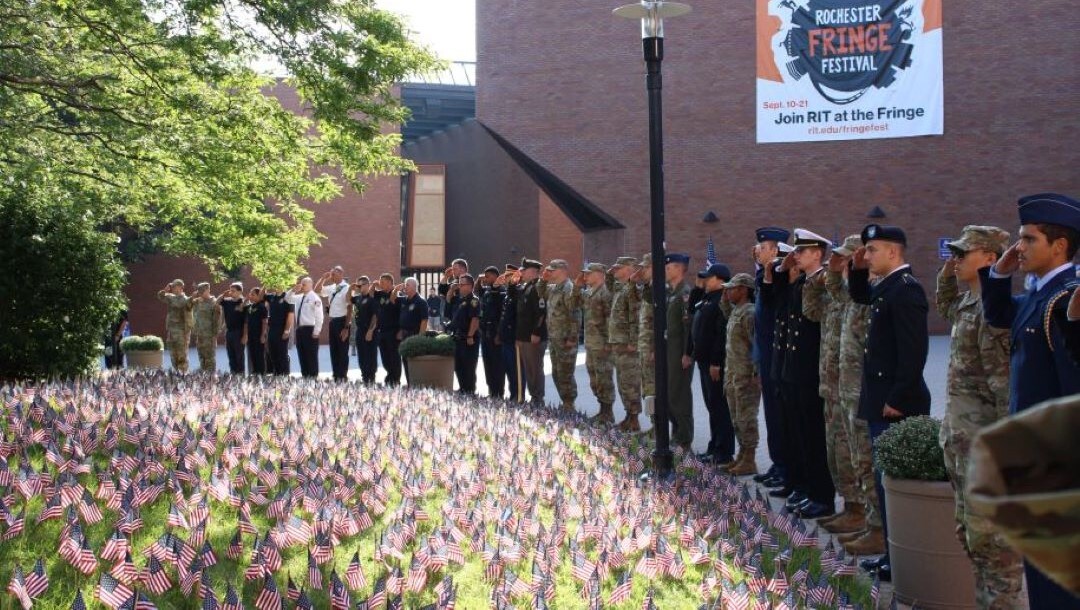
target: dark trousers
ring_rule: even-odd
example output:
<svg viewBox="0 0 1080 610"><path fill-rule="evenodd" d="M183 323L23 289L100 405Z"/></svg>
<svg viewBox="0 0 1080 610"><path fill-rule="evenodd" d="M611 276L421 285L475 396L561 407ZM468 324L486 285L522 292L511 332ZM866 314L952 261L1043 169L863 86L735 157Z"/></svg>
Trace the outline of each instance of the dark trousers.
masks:
<svg viewBox="0 0 1080 610"><path fill-rule="evenodd" d="M370 341L364 340L363 335L359 335L357 339L357 351L360 371L363 383L369 385L374 384L378 365L378 340L374 338Z"/></svg>
<svg viewBox="0 0 1080 610"><path fill-rule="evenodd" d="M709 363L698 361L697 363L702 391L709 416L710 432L710 440L707 451L719 461L726 462L733 458L735 443L734 427L723 387L723 372L719 381L713 381L709 374Z"/></svg>
<svg viewBox="0 0 1080 610"><path fill-rule="evenodd" d="M485 371L485 376L488 389L488 396L496 398L503 398L505 391L505 380L506 374L503 362L503 355L502 346L496 344L494 338L482 339L481 350Z"/></svg>
<svg viewBox="0 0 1080 610"><path fill-rule="evenodd" d="M267 363L266 344L262 342L252 341L250 337L247 343L247 351L249 366L249 374L255 375L260 374L265 374L267 371Z"/></svg>
<svg viewBox="0 0 1080 610"><path fill-rule="evenodd" d="M234 374L244 374L245 370L245 348L242 342L243 330L226 330L226 347L230 372Z"/></svg>
<svg viewBox="0 0 1080 610"><path fill-rule="evenodd" d="M771 366L771 359L763 359L759 366L759 370L767 372L760 376L766 433L767 448L770 460L782 476L784 472L783 439L783 428L780 411L780 402L778 396L778 385L772 377L767 373Z"/></svg>
<svg viewBox="0 0 1080 610"><path fill-rule="evenodd" d="M288 340L282 338L285 329L270 329L268 332L267 349L267 369L270 374L277 375L288 375L291 371L290 357L288 351Z"/></svg>
<svg viewBox="0 0 1080 610"><path fill-rule="evenodd" d="M1030 610L1042 610L1075 609L1080 608L1080 599L1049 578L1037 568L1025 560L1024 569L1027 582L1029 605Z"/></svg>
<svg viewBox="0 0 1080 610"><path fill-rule="evenodd" d="M824 408L824 399L817 393L818 383L814 382L812 386L801 386L803 390L797 396L797 408L799 436L800 441L799 448L801 457L803 461L804 491L812 501L831 507L835 505L835 488L828 465Z"/></svg>
<svg viewBox="0 0 1080 610"><path fill-rule="evenodd" d="M384 380L384 385L391 386L396 386L400 384L401 373L402 367L400 355L397 350L400 342L396 337L397 330L395 328L392 332L380 333L379 340L379 352L383 367L386 371L386 376Z"/></svg>
<svg viewBox="0 0 1080 610"><path fill-rule="evenodd" d="M347 317L342 317L330 318L329 329L329 349L334 380L341 381L346 379L349 366L349 338L347 333L343 340L340 335L346 328L346 323Z"/></svg>
<svg viewBox="0 0 1080 610"><path fill-rule="evenodd" d="M476 394L476 369L479 356L479 344L475 342L469 346L464 338L455 339L455 358L454 362L455 372L459 387L459 393Z"/></svg>
<svg viewBox="0 0 1080 610"><path fill-rule="evenodd" d="M318 336L314 334L314 328L311 326L303 326L296 329L296 348L301 374L305 378L314 378L318 376L319 369L318 362Z"/></svg>
<svg viewBox="0 0 1080 610"><path fill-rule="evenodd" d="M408 359L400 359L401 365L401 369L403 370L407 386L410 382ZM414 336L419 333L417 328L417 332L412 332L403 329L401 332L401 338L398 344L399 344L409 337Z"/></svg>
<svg viewBox="0 0 1080 610"><path fill-rule="evenodd" d="M882 472L875 467L873 470L874 482L879 503L878 507L879 511L885 540L888 541L888 527L886 511L885 494L882 481ZM873 448L875 440L885 432L895 422L889 421L882 421L868 421L869 432L871 441L872 453L876 454L876 449ZM886 547L885 557L888 558L889 552L888 543Z"/></svg>
<svg viewBox="0 0 1080 610"><path fill-rule="evenodd" d="M520 376L521 365L518 354L516 342L512 341L501 344L502 367L505 372L510 399L522 402L523 398L524 389L521 384L521 374Z"/></svg>
<svg viewBox="0 0 1080 610"><path fill-rule="evenodd" d="M797 384L788 382L781 382L778 395L780 410L780 418L783 440L783 462L786 468L785 479L790 487L803 492L806 492L806 476L805 461L801 454L801 432L799 428L798 399L799 388Z"/></svg>

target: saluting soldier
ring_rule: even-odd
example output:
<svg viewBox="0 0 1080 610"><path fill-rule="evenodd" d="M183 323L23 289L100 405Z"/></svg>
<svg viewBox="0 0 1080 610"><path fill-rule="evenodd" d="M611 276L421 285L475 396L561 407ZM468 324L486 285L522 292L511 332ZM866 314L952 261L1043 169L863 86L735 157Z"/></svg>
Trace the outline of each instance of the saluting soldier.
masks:
<svg viewBox="0 0 1080 610"><path fill-rule="evenodd" d="M645 253L635 267L631 280L637 293L638 311L637 349L641 378L641 386L642 406L651 419L654 415L655 381L654 308L652 294L652 262L651 253Z"/></svg>
<svg viewBox="0 0 1080 610"><path fill-rule="evenodd" d="M546 301L547 325L553 381L561 400L560 409L569 412L574 412L577 395L577 386L574 372L576 365L578 336L580 328L578 295L568 275L568 263L562 259L554 259L547 265L548 281L541 283Z"/></svg>
<svg viewBox="0 0 1080 610"><path fill-rule="evenodd" d="M401 359L398 349L401 339L400 324L400 304L398 300L398 292L395 288L394 277L391 273L383 273L380 277L377 288L373 294L376 306L377 326L380 359L386 372L384 380L384 385L392 387L400 384L402 366Z"/></svg>
<svg viewBox="0 0 1080 610"><path fill-rule="evenodd" d="M665 255L665 274L667 285L666 297L667 301L666 315L667 335L668 401L672 427L671 441L685 452L690 452L694 433L692 393L693 360L683 352L690 332L690 318L689 303L691 287L686 281L686 272L691 259L688 255L679 253Z"/></svg>
<svg viewBox="0 0 1080 610"><path fill-rule="evenodd" d="M438 293L446 302L446 318L451 321L462 298L452 290L453 286L461 276L469 272L469 262L461 257L452 261L451 266L447 268L444 272L442 280L438 286Z"/></svg>
<svg viewBox="0 0 1080 610"><path fill-rule="evenodd" d="M521 361L524 379L522 384L527 386L531 403L536 406L545 406L545 383L543 365L543 358L548 339L546 320L546 303L538 285L542 264L538 261L530 259L523 259L520 271L516 273L513 281L519 285L519 293L516 304L516 343ZM524 402L524 392L519 399Z"/></svg>
<svg viewBox="0 0 1080 610"><path fill-rule="evenodd" d="M863 245L854 253L849 274L849 292L853 300L871 306L870 319L866 341L862 387L858 415L868 421L871 443L894 424L907 417L929 414L930 394L923 377L928 350L927 316L929 307L924 290L905 261L906 235L899 227L870 224L860 233ZM865 569L876 571L881 580L891 580L891 566L887 546L886 553L877 560L860 563ZM888 541L888 526L885 503L879 505L884 537ZM874 475L879 502L884 499L880 470L875 469ZM869 281L870 273L882 279L872 286Z"/></svg>
<svg viewBox="0 0 1080 610"><path fill-rule="evenodd" d="M691 296L692 315L691 328L685 348L685 355L696 362L703 396L709 416L710 440L706 451L698 457L704 461L727 467L733 463L735 437L729 408L724 391L724 367L726 355L726 335L727 319L721 306L725 283L732 278L730 269L724 264L712 264L704 271L698 273L697 277L703 284L703 294L696 304Z"/></svg>
<svg viewBox="0 0 1080 610"><path fill-rule="evenodd" d="M410 277L394 288L394 292L399 292L399 305L400 309L399 324L400 341L403 341L409 337L425 333L427 329L428 319L427 301L418 292L418 280L414 277ZM408 382L409 376L408 362L403 360L401 364Z"/></svg>
<svg viewBox="0 0 1080 610"><path fill-rule="evenodd" d="M756 242L752 251L755 267L755 286L758 290L758 297L754 303L754 321L755 335L753 356L759 375L766 428L766 439L771 466L766 472L754 477L755 481L772 486L784 482L783 453L784 449L778 390L771 374L774 336L776 322L775 299L760 290L766 269L780 254L780 245L790 238L790 231L777 227L762 227L755 231Z"/></svg>
<svg viewBox="0 0 1080 610"><path fill-rule="evenodd" d="M757 474L756 451L759 443L758 414L761 392L753 351L755 336L755 311L751 296L755 287L754 278L746 273L738 273L724 285L724 298L733 307L727 322L723 385L735 433L739 446L739 451L734 463L728 469L733 476Z"/></svg>
<svg viewBox="0 0 1080 610"><path fill-rule="evenodd" d="M1021 596L1023 577L1023 560L994 529L988 520L968 511L966 484L971 442L979 430L1008 416L1010 342L1008 329L993 327L986 323L982 312L979 270L993 265L1002 254L1008 242L1009 234L998 227L969 225L964 228L959 239L947 243L953 256L943 266L937 277L936 309L952 326L947 383L947 403L940 434L946 469L954 488L959 537L974 566L977 604L982 609L1023 608L1027 600ZM967 290L960 292L958 281L966 284Z"/></svg>
<svg viewBox="0 0 1080 610"><path fill-rule="evenodd" d="M200 366L200 370L212 373L216 371L216 356L217 338L222 326L222 313L217 301L210 293L210 283L201 281L196 287L196 293L192 300L192 312L194 324L193 332Z"/></svg>
<svg viewBox="0 0 1080 610"><path fill-rule="evenodd" d="M371 282L369 277L365 275L360 277L350 288L350 305L354 324L357 330L357 354L362 383L367 386L375 383L378 363L377 305L373 292L374 286Z"/></svg>
<svg viewBox="0 0 1080 610"><path fill-rule="evenodd" d="M479 354L480 301L473 293L474 279L467 273L457 277L455 296L457 300L452 326L455 342L455 373L458 380L459 392L465 394L476 394L476 370Z"/></svg>
<svg viewBox="0 0 1080 610"><path fill-rule="evenodd" d="M249 365L248 373L252 375L266 374L266 343L268 328L267 324L268 310L262 296L262 289L254 286L249 292L249 300L244 307L245 315L245 325L241 341L246 347Z"/></svg>
<svg viewBox="0 0 1080 610"><path fill-rule="evenodd" d="M496 280L496 284L505 290L497 340L501 347L503 368L506 375L509 399L519 402L524 402L524 385L522 367L516 342L517 321L517 302L520 288L515 284L510 282L510 278L518 272L519 266L507 263L503 274Z"/></svg>
<svg viewBox="0 0 1080 610"><path fill-rule="evenodd" d="M225 338L227 355L231 374L238 375L243 375L245 371L245 348L242 341L246 319L244 307L243 286L240 282L233 282L227 291L218 297L218 301L221 307L226 331Z"/></svg>
<svg viewBox="0 0 1080 610"><path fill-rule="evenodd" d="M191 310L193 304L191 300L184 292L184 281L177 279L171 282L163 289L157 293L158 299L167 304L166 325L166 345L169 350L173 369L180 372L186 372L188 368L188 347L193 323Z"/></svg>
<svg viewBox="0 0 1080 610"><path fill-rule="evenodd" d="M275 292L265 292L264 297L267 304L268 313L267 326L267 372L273 375L286 376L291 373L291 361L288 348L289 341L292 335L292 329L295 322L295 310L290 292L279 290Z"/></svg>
<svg viewBox="0 0 1080 610"><path fill-rule="evenodd" d="M639 416L641 411L641 376L640 363L637 351L638 335L637 329L639 316L636 287L632 284L631 279L638 261L631 256L618 257L611 269L611 276L614 281L609 287L611 291L611 309L608 319L608 340L610 354L614 364L619 394L626 412L625 418L617 425L620 430L631 432L640 430Z"/></svg>
<svg viewBox="0 0 1080 610"><path fill-rule="evenodd" d="M989 270L980 270L984 316L991 326L1010 329L1012 342L1010 392L1010 413L1020 412L1047 400L1080 393L1080 364L1070 356L1077 333L1077 324L1069 321L1067 303L1079 284L1073 262L1080 244L1080 201L1062 194L1044 193L1021 198L1018 202L1020 237ZM1029 563L1024 563L1030 608L1057 608L1078 607L1080 600ZM1018 269L1034 276L1034 288L1026 294L1011 296L1011 275Z"/></svg>
<svg viewBox="0 0 1080 610"><path fill-rule="evenodd" d="M586 359L586 368L589 375L591 389L596 397L600 407L599 412L592 419L598 423L609 424L614 423L613 406L614 399L613 366L608 343L608 318L611 307L611 293L607 285L607 271L605 265L598 263L589 263L575 281L575 286L582 291L582 307L584 314L584 324Z"/></svg>
<svg viewBox="0 0 1080 610"><path fill-rule="evenodd" d="M480 312L481 357L483 360L489 397L503 398L505 391L506 370L503 363L502 348L499 334L503 305L505 298L505 287L496 285L500 272L497 267L489 266L484 271L479 288Z"/></svg>

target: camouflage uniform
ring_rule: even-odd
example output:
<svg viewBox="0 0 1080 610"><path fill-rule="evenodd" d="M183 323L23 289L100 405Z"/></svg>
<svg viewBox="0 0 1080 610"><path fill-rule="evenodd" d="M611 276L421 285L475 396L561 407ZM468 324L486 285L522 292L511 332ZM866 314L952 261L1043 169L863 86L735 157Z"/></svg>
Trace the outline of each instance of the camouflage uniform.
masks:
<svg viewBox="0 0 1080 610"><path fill-rule="evenodd" d="M641 366L637 351L638 335L638 314L637 291L631 282L615 282L612 290L610 314L608 320L608 342L611 358L614 363L617 379L618 390L628 418L632 418L641 413ZM633 264L637 261L620 258L621 264Z"/></svg>
<svg viewBox="0 0 1080 610"><path fill-rule="evenodd" d="M969 292L959 293L955 276L945 274L944 267L938 275L936 307L939 313L952 323L950 354L947 382L947 405L939 439L945 455L945 465L956 492L956 517L963 544L975 567L977 605L981 608L1025 608L1025 598L1021 596L1023 569L1021 558L994 529L988 520L968 510L965 489L972 440L979 430L1007 416L1009 397L1010 330L994 328L984 321L980 295Z"/></svg>
<svg viewBox="0 0 1080 610"><path fill-rule="evenodd" d="M583 288L582 293L582 306L584 314L585 345L586 353L586 366L589 376L591 388L600 406L601 413L610 413L615 396L613 377L614 366L608 352L608 319L611 301L611 293L604 283L595 288Z"/></svg>
<svg viewBox="0 0 1080 610"><path fill-rule="evenodd" d="M812 283L808 283L804 291L804 300L812 292L821 304L821 351L819 363L819 394L825 401L826 446L829 470L838 492L845 502L845 509L857 503L856 481L852 465L852 458L850 445L848 416L840 402L839 372L841 335L844 313L850 297L844 289L841 273L828 272Z"/></svg>
<svg viewBox="0 0 1080 610"><path fill-rule="evenodd" d="M855 502L862 501L868 527L878 531L882 528L881 516L877 509L878 501L873 475L872 452L868 422L858 417L858 409L861 390L864 352L870 313L869 307L849 300L845 304L841 326L840 360L838 377L841 408L847 419L849 446L856 490ZM847 282L826 276L826 281L841 282L839 289L847 295Z"/></svg>
<svg viewBox="0 0 1080 610"><path fill-rule="evenodd" d="M200 365L200 370L210 372L216 371L216 358L217 336L222 326L222 311L217 301L211 297L193 299L194 336Z"/></svg>
<svg viewBox="0 0 1080 610"><path fill-rule="evenodd" d="M754 304L748 301L733 308L727 323L727 338L724 377L724 388L741 454L745 449L752 458L759 442L758 421L758 410L761 394L752 354L754 338Z"/></svg>
<svg viewBox="0 0 1080 610"><path fill-rule="evenodd" d="M568 279L559 284L546 284L542 292L546 302L550 357L553 381L561 401L561 408L572 409L577 397L577 387L574 371L576 364L578 335L579 329L578 296L572 282ZM572 346L567 346L567 342L572 342Z"/></svg>
<svg viewBox="0 0 1080 610"><path fill-rule="evenodd" d="M193 324L192 311L192 299L183 294L176 295L163 290L158 292L158 299L167 304L165 345L169 350L173 368L177 371L185 373L188 369L188 347Z"/></svg>
<svg viewBox="0 0 1080 610"><path fill-rule="evenodd" d="M646 397L655 396L655 360L650 360L650 357L655 358L654 334L654 315L655 311L652 298L652 285L650 281L636 286L638 302L638 323L637 346L641 376L641 396Z"/></svg>

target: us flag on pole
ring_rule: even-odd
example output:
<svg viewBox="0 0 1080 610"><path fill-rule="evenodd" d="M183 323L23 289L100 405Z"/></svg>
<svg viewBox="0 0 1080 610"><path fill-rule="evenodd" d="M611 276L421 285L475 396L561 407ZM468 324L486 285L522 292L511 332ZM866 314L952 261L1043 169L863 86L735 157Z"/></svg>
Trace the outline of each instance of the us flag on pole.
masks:
<svg viewBox="0 0 1080 610"><path fill-rule="evenodd" d="M46 591L49 585L49 581L44 566L43 559L39 558L36 562L33 570L25 578L27 594L32 598L38 598Z"/></svg>
<svg viewBox="0 0 1080 610"><path fill-rule="evenodd" d="M267 573L264 578L264 584L255 601L255 607L259 610L283 610L283 602L275 581L272 575Z"/></svg>
<svg viewBox="0 0 1080 610"><path fill-rule="evenodd" d="M108 573L102 573L97 588L97 597L103 604L113 610L117 610L122 605L132 596L133 591L125 586Z"/></svg>
<svg viewBox="0 0 1080 610"><path fill-rule="evenodd" d="M345 573L345 581L353 591L358 591L366 586L366 581L360 561L358 552L355 552L353 557Z"/></svg>
<svg viewBox="0 0 1080 610"><path fill-rule="evenodd" d="M22 568L16 565L14 569L13 576L8 586L8 591L18 599L25 610L29 610L32 605L32 600L27 592L24 574Z"/></svg>

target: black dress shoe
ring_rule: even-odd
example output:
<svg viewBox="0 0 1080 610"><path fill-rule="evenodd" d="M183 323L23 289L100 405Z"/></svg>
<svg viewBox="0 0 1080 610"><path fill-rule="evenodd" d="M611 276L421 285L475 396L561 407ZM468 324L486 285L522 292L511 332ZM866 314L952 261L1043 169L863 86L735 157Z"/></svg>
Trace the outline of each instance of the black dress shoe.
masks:
<svg viewBox="0 0 1080 610"><path fill-rule="evenodd" d="M786 481L782 477L774 475L766 478L760 483L766 487L772 488L779 487L786 487Z"/></svg>
<svg viewBox="0 0 1080 610"><path fill-rule="evenodd" d="M887 565L889 564L887 556L883 555L879 557L861 560L859 563L860 568L869 573L872 574L876 573L882 565Z"/></svg>
<svg viewBox="0 0 1080 610"><path fill-rule="evenodd" d="M794 503L786 503L785 505L788 509L790 511L797 513L805 508L812 503L809 499L804 499Z"/></svg>
<svg viewBox="0 0 1080 610"><path fill-rule="evenodd" d="M881 581L887 582L891 582L891 564L887 562L877 567L877 575Z"/></svg>
<svg viewBox="0 0 1080 610"><path fill-rule="evenodd" d="M701 461L705 463L712 463L713 458L713 454L710 452L704 452L695 455Z"/></svg>
<svg viewBox="0 0 1080 610"><path fill-rule="evenodd" d="M752 479L756 482L763 483L767 480L776 478L776 466L772 465L767 471L753 476ZM776 485L765 485L771 487Z"/></svg>
<svg viewBox="0 0 1080 610"><path fill-rule="evenodd" d="M835 514L835 509L831 506L816 502L811 501L799 509L799 516L804 519L817 519L829 516Z"/></svg>
<svg viewBox="0 0 1080 610"><path fill-rule="evenodd" d="M806 495L802 492L796 490L789 494L787 497L785 504L789 509L793 509L799 504L807 499Z"/></svg>
<svg viewBox="0 0 1080 610"><path fill-rule="evenodd" d="M769 497L784 498L790 495L794 491L789 487L780 487L769 491L768 493Z"/></svg>

